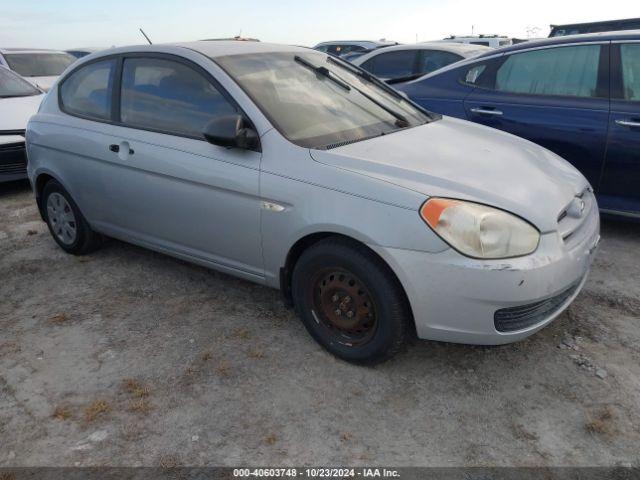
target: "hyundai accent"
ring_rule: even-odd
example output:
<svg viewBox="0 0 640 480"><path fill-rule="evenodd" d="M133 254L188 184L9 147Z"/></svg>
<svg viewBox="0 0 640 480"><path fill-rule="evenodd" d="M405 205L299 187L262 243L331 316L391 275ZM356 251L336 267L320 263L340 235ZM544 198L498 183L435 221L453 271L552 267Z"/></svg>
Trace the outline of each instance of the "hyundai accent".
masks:
<svg viewBox="0 0 640 480"><path fill-rule="evenodd" d="M556 155L528 141L483 126L426 112L360 68L311 49L252 42L198 42L194 43L119 48L88 55L69 68L51 90L27 127L28 171L42 217L60 248L79 255L96 249L103 235L119 239L282 290L313 338L334 355L355 363L375 363L391 357L415 332L419 338L476 344L502 344L525 338L551 322L577 296L586 279L599 236L598 209L589 183L576 169Z"/></svg>

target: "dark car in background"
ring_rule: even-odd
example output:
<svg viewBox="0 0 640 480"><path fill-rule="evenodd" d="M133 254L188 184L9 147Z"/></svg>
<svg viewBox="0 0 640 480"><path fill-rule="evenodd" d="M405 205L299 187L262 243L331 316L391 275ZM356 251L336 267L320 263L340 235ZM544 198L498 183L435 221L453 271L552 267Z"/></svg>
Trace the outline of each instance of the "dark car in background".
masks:
<svg viewBox="0 0 640 480"><path fill-rule="evenodd" d="M547 148L569 161L585 175L596 191L601 211L640 218L640 31L558 37L524 43L497 50L468 61L459 62L413 81L393 85L421 106L431 111L468 120L515 134ZM483 152L478 152L478 161L482 161Z"/></svg>
<svg viewBox="0 0 640 480"><path fill-rule="evenodd" d="M326 42L322 42L313 47L312 49L338 57L343 57L349 54L349 60L352 60L360 54L364 54L370 52L379 48L383 48L389 46L398 45L398 43L393 41L388 41L383 39L378 41L364 40L327 41Z"/></svg>
<svg viewBox="0 0 640 480"><path fill-rule="evenodd" d="M640 29L640 18L627 19L581 23L558 25L550 25L551 29L549 37L565 36L570 35L594 33L631 30L635 30Z"/></svg>
<svg viewBox="0 0 640 480"><path fill-rule="evenodd" d="M438 42L426 42L417 44L392 46L370 52L352 60L352 63L375 75L380 79L391 84L403 81L408 81L467 58L475 57L492 50L488 47L460 43Z"/></svg>

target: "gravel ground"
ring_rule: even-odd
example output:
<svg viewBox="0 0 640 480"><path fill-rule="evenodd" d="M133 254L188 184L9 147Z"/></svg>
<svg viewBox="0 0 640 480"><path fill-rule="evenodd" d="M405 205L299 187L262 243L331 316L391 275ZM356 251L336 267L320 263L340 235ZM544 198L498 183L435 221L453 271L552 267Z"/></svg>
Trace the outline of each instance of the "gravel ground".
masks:
<svg viewBox="0 0 640 480"><path fill-rule="evenodd" d="M479 347L420 341L390 362L374 368L356 367L333 358L313 342L295 316L281 304L279 292L112 240L100 250L85 257L68 256L59 249L40 220L27 183L0 184L0 466L303 465L345 465L443 466L640 465L640 223L604 222L601 246L585 289L570 308L551 325L526 341L502 347Z"/></svg>

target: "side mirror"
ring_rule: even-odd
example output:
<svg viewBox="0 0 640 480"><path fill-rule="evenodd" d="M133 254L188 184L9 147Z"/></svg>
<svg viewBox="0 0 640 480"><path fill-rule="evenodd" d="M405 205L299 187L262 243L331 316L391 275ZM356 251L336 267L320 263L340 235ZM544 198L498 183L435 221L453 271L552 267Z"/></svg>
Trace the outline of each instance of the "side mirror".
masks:
<svg viewBox="0 0 640 480"><path fill-rule="evenodd" d="M259 146L259 140L258 135L254 128L248 123L242 115L233 114L218 117L210 121L205 127L203 133L204 138L210 143L216 145L229 148L237 148L251 150L257 150Z"/></svg>

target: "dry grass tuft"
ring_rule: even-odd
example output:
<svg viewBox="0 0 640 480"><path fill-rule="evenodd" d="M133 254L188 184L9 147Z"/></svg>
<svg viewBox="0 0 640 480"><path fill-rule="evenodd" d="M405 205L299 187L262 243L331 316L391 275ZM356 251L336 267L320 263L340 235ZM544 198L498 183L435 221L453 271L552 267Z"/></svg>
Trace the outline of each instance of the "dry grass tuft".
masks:
<svg viewBox="0 0 640 480"><path fill-rule="evenodd" d="M15 474L11 472L2 472L4 473L0 473L0 480L16 480L17 478Z"/></svg>
<svg viewBox="0 0 640 480"><path fill-rule="evenodd" d="M165 469L169 469L178 467L182 464L178 456L169 454L170 455L162 455L159 460L160 466Z"/></svg>
<svg viewBox="0 0 640 480"><path fill-rule="evenodd" d="M211 349L207 350L200 355L200 359L203 363L204 362L211 360L213 357L213 353Z"/></svg>
<svg viewBox="0 0 640 480"><path fill-rule="evenodd" d="M585 424L585 428L589 433L603 435L610 435L614 433L613 423L614 417L613 411L608 406L599 410L593 415L587 414L587 421Z"/></svg>
<svg viewBox="0 0 640 480"><path fill-rule="evenodd" d="M271 434L264 438L264 441L269 445L274 445L277 441L278 440L276 435L275 434Z"/></svg>
<svg viewBox="0 0 640 480"><path fill-rule="evenodd" d="M231 365L226 360L222 360L218 366L216 368L216 372L219 376L223 378L227 378L231 376Z"/></svg>
<svg viewBox="0 0 640 480"><path fill-rule="evenodd" d="M263 350L258 348L257 349L251 350L249 353L249 357L257 359L261 359L264 358L265 355Z"/></svg>
<svg viewBox="0 0 640 480"><path fill-rule="evenodd" d="M52 414L52 418L57 420L64 421L69 419L72 418L72 414L70 408L66 406L59 406L54 409L54 410Z"/></svg>
<svg viewBox="0 0 640 480"><path fill-rule="evenodd" d="M150 388L141 384L141 383L134 379L130 378L122 380L123 389L130 394L136 397L141 398L148 397L150 394Z"/></svg>
<svg viewBox="0 0 640 480"><path fill-rule="evenodd" d="M60 324L70 320L70 318L67 314L61 313L56 315L55 315L50 319L52 322Z"/></svg>
<svg viewBox="0 0 640 480"><path fill-rule="evenodd" d="M84 413L85 415L85 421L88 423L95 421L98 417L109 412L111 408L107 402L103 400L97 400L87 406Z"/></svg>
<svg viewBox="0 0 640 480"><path fill-rule="evenodd" d="M340 440L343 442L347 442L351 440L353 436L354 435L350 432L343 432L340 437Z"/></svg>
<svg viewBox="0 0 640 480"><path fill-rule="evenodd" d="M145 398L140 398L134 401L130 404L129 411L145 415L149 414L153 407L153 406L149 400Z"/></svg>
<svg viewBox="0 0 640 480"><path fill-rule="evenodd" d="M231 337L243 340L249 339L251 335L250 331L246 328L238 328L232 332Z"/></svg>

